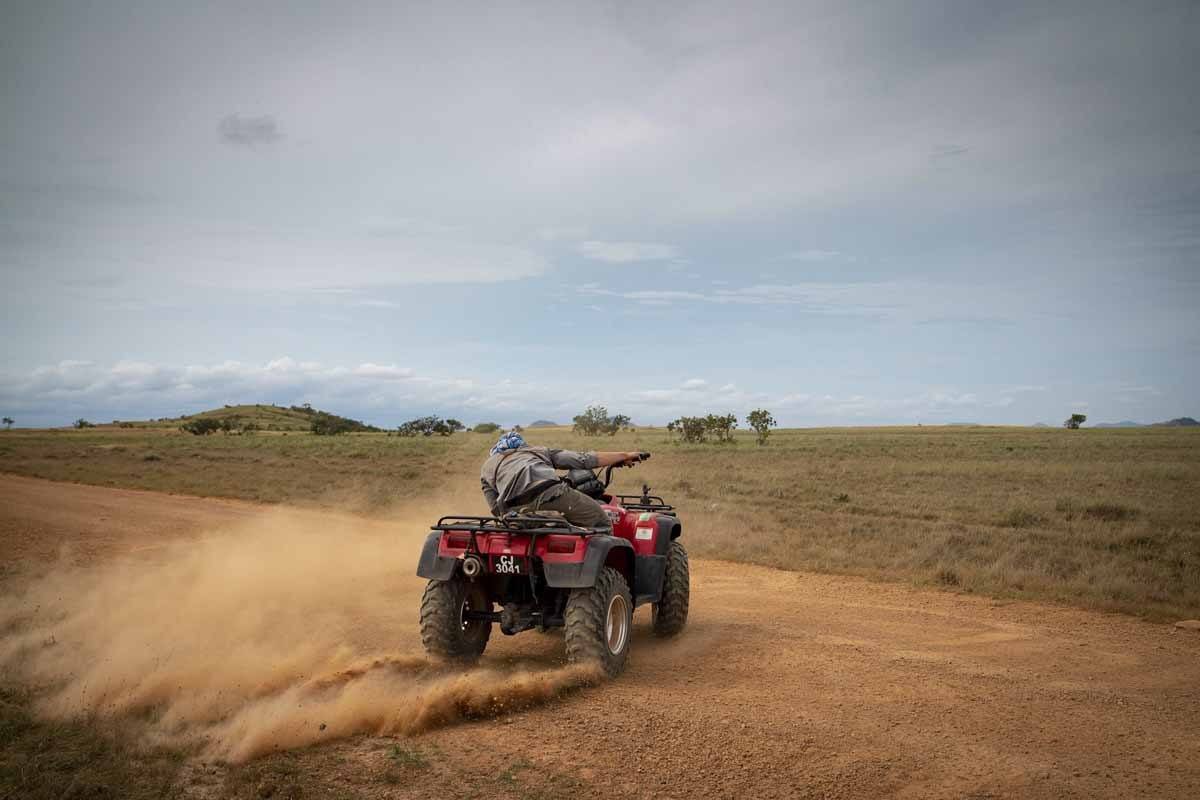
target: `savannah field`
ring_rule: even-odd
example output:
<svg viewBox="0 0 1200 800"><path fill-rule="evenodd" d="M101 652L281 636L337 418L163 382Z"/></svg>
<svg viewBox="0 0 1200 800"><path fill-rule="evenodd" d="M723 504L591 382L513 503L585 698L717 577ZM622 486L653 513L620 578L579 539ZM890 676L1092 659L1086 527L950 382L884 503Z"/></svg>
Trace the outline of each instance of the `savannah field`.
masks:
<svg viewBox="0 0 1200 800"><path fill-rule="evenodd" d="M635 471L617 472L618 491L637 492L644 481L678 507L693 555L780 568L902 581L998 597L1046 600L1164 620L1200 616L1200 430L1186 428L1086 429L957 426L775 430L762 448L744 431L732 445L682 445L661 429L639 429L609 437L582 437L563 427L527 430L530 442L572 449L650 450L655 456ZM196 436L167 428L105 426L82 430L14 430L0 434L0 472L63 481L384 515L398 503L424 497L446 497L444 513L485 513L476 476L494 436L472 433L407 439L378 432L316 437L302 430ZM261 424L287 424L265 416Z"/></svg>
<svg viewBox="0 0 1200 800"><path fill-rule="evenodd" d="M554 798L1195 797L1200 790L1200 633L1166 624L1200 615L1200 434L1186 427L1074 431L1007 427L944 427L777 430L761 448L747 432L730 445L681 445L656 428L586 439L563 427L526 430L530 442L576 449L650 450L653 459L616 475L615 490L635 493L644 481L678 508L692 565L692 616L679 638L658 641L638 611L629 668L609 682L564 665L560 635L494 636L480 665L465 670L425 660L414 621L424 583L412 574L426 528L441 513L483 513L476 474L494 435L405 438L378 432L316 437L272 411L254 434L188 435L171 424L0 432L0 798L366 798L550 800Z"/></svg>

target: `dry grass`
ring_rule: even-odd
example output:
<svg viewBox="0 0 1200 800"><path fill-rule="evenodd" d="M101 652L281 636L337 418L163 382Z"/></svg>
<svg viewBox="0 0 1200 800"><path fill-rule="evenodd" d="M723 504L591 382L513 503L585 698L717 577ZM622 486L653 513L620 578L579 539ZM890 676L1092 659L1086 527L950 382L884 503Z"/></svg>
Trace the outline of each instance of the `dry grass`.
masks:
<svg viewBox="0 0 1200 800"><path fill-rule="evenodd" d="M315 504L367 513L384 510L404 494L424 494L478 470L480 455L491 443L491 438L476 434L412 439L376 434L355 434L321 437L304 432L195 436L173 429L132 430L109 427L83 430L15 431L0 433L0 471L58 480L205 496L234 498L266 503Z"/></svg>
<svg viewBox="0 0 1200 800"><path fill-rule="evenodd" d="M787 568L842 573L944 586L1001 597L1044 599L1165 619L1198 615L1200 604L1200 435L1186 430L1070 431L1000 428L918 428L781 431L765 449L744 441L731 448L674 447L646 469L650 481L679 505L691 553Z"/></svg>
<svg viewBox="0 0 1200 800"><path fill-rule="evenodd" d="M180 797L176 782L185 755L175 750L145 746L118 722L86 718L61 721L46 720L33 713L31 693L27 688L0 688L0 781L0 797L27 800L55 800L85 798L128 798L132 800L145 800Z"/></svg>
<svg viewBox="0 0 1200 800"><path fill-rule="evenodd" d="M618 491L634 492L644 479L679 508L691 553L791 569L833 572L920 583L997 596L1052 600L1163 619L1200 615L1200 433L1184 428L1089 430L933 427L775 431L764 448L744 433L734 445L682 445L668 441L665 431L644 429L596 439L578 437L565 428L527 431L531 441L578 449L651 449L656 457L635 471L620 472ZM426 494L448 485L469 490L492 438L482 435L405 439L370 433L331 438L297 434L195 437L175 432L119 430L0 433L0 470L48 478L271 502L314 503L369 511L383 509L400 495ZM473 509L447 509L447 513L483 511L482 500Z"/></svg>

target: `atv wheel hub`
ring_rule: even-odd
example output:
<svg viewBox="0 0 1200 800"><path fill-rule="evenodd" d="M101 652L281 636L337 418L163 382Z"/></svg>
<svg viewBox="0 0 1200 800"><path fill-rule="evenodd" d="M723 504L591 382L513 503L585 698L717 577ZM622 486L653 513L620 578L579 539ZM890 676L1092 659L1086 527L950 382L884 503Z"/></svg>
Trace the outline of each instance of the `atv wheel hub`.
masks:
<svg viewBox="0 0 1200 800"><path fill-rule="evenodd" d="M610 600L608 607L605 629L608 649L614 656L624 649L628 635L629 619L628 607L625 598L620 595L614 595Z"/></svg>

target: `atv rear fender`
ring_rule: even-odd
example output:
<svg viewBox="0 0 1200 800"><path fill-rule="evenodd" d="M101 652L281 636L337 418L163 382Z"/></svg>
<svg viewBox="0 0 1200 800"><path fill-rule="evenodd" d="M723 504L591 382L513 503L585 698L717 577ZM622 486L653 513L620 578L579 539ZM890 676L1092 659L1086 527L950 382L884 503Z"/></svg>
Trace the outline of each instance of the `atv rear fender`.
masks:
<svg viewBox="0 0 1200 800"><path fill-rule="evenodd" d="M559 588L586 588L594 585L603 566L611 566L619 570L631 586L633 582L634 551L629 541L619 537L608 535L593 535L587 538L587 547L583 560L578 562L558 563L543 563L543 570L547 586Z"/></svg>
<svg viewBox="0 0 1200 800"><path fill-rule="evenodd" d="M433 531L428 535L420 556L417 569L417 576L427 579L445 581L450 579L453 575L458 559L439 555L439 545L442 535L442 531Z"/></svg>
<svg viewBox="0 0 1200 800"><path fill-rule="evenodd" d="M634 585L634 551L630 542L624 538L608 535L594 535L587 537L587 546L582 560L556 563L543 562L542 567L547 586L558 588L584 588L593 586L602 568L609 565L620 571L630 585ZM433 531L428 536L422 549L417 569L417 576L432 580L448 580L453 576L460 559L441 555L438 550L443 532Z"/></svg>

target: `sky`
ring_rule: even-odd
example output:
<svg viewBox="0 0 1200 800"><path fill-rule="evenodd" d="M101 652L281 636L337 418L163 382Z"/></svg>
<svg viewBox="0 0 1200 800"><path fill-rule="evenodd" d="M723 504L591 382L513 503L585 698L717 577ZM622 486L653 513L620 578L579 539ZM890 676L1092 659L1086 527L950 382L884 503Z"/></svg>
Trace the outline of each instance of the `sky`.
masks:
<svg viewBox="0 0 1200 800"><path fill-rule="evenodd" d="M689 3L18 2L0 0L0 394L0 412L25 426L172 416L230 403L305 403L386 426L429 413L508 425L543 418L565 423L591 403L651 425L683 415L768 409L785 426L1051 422L1082 412L1093 422L1200 415L1200 2Z"/></svg>

